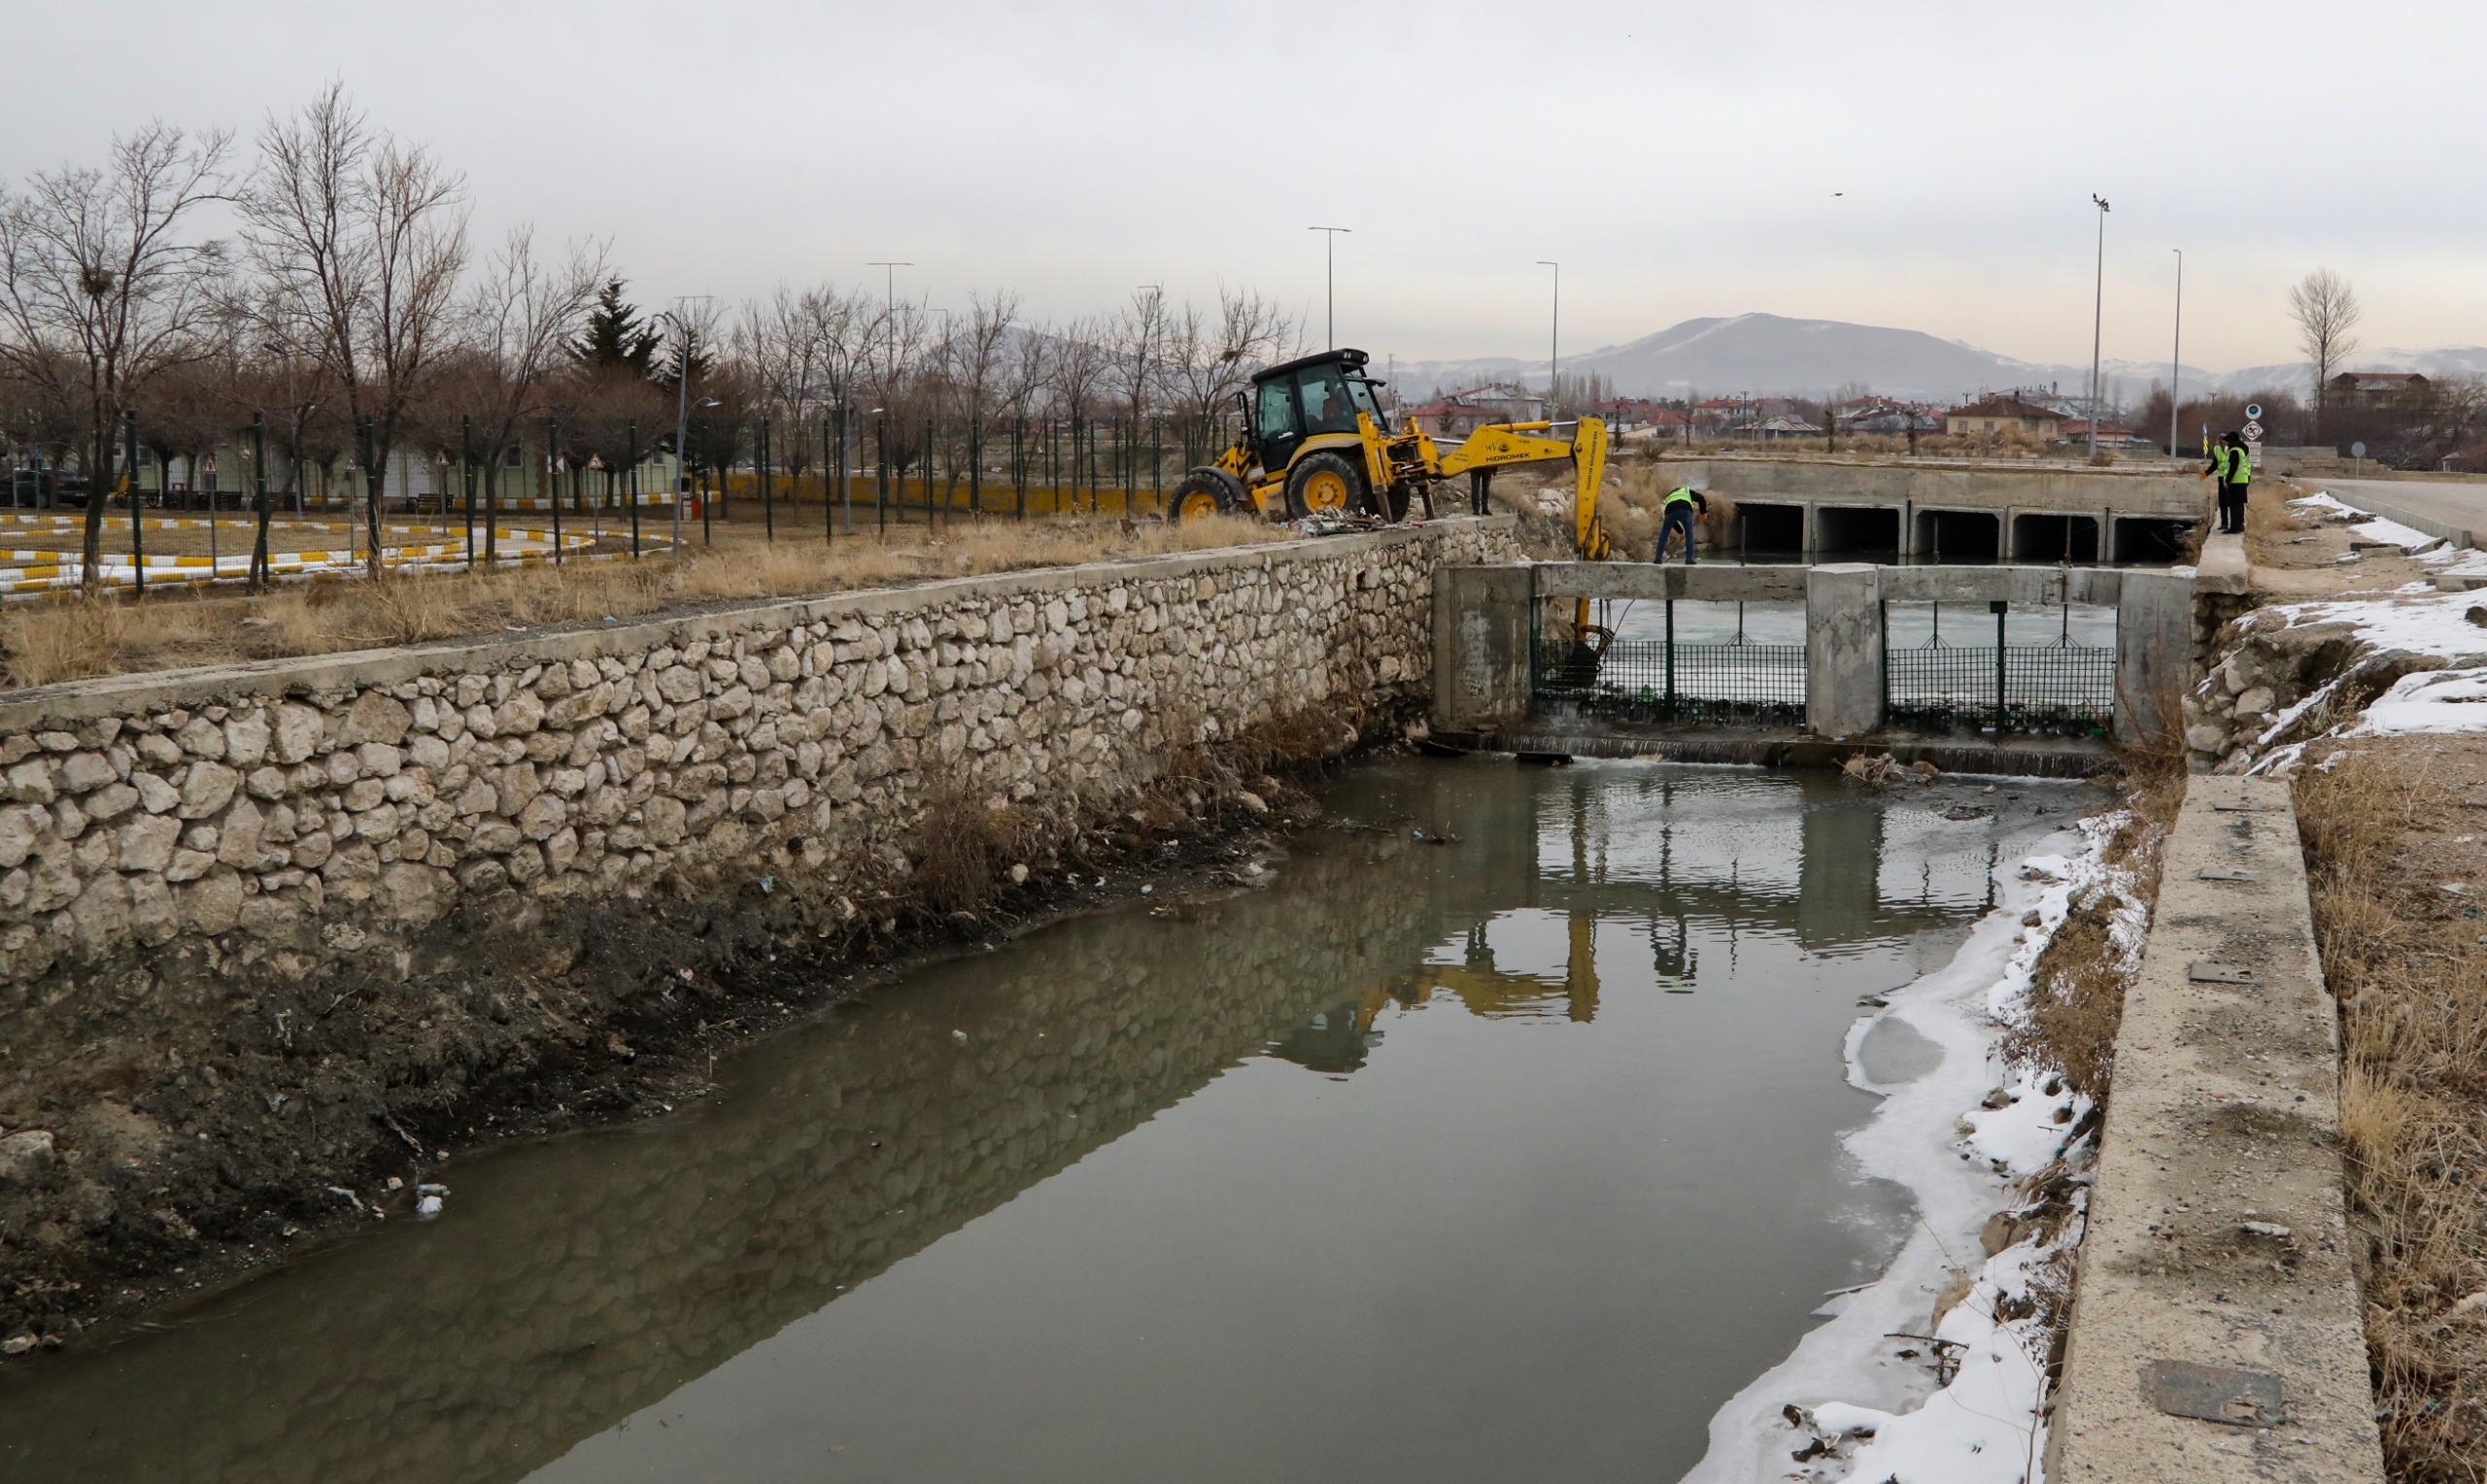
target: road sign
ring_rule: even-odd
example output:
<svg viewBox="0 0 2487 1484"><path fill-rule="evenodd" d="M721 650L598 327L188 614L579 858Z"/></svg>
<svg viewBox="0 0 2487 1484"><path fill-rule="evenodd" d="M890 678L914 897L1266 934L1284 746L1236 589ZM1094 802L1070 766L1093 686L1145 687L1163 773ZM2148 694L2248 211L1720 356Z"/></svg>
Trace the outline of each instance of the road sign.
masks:
<svg viewBox="0 0 2487 1484"><path fill-rule="evenodd" d="M2352 444L2351 452L2353 457L2361 459L2367 455L2367 447L2361 440Z"/></svg>
<svg viewBox="0 0 2487 1484"><path fill-rule="evenodd" d="M2263 440L2265 430L2257 421L2248 421L2242 429L2242 435L2249 442L2258 443Z"/></svg>
<svg viewBox="0 0 2487 1484"><path fill-rule="evenodd" d="M2263 411L2259 403L2249 403L2244 410L2245 416L2249 421L2259 420Z"/></svg>

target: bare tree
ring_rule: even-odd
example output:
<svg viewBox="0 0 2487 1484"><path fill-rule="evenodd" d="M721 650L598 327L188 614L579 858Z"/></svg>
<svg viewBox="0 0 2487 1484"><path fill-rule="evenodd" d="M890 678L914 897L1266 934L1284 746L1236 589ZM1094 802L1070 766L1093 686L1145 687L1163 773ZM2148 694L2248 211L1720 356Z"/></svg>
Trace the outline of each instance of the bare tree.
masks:
<svg viewBox="0 0 2487 1484"><path fill-rule="evenodd" d="M1279 307L1252 291L1221 289L1215 323L1188 302L1171 323L1166 370L1175 404L1184 415L1205 420L1215 417L1230 398L1244 388L1252 372L1283 353L1294 329Z"/></svg>
<svg viewBox="0 0 2487 1484"><path fill-rule="evenodd" d="M192 136L157 120L114 142L108 165L37 172L23 190L0 191L0 354L14 376L41 389L46 400L82 416L82 458L89 489L82 551L82 582L90 590L98 584L104 492L114 464L115 432L124 411L153 376L198 353L198 332L215 297L210 288L223 262L221 246L187 235L187 218L223 191L229 136L218 130Z"/></svg>
<svg viewBox="0 0 2487 1484"><path fill-rule="evenodd" d="M271 337L305 337L291 348L323 363L356 424L369 427L360 452L372 543L369 571L380 573L379 516L386 465L453 325L457 283L466 255L463 181L424 151L373 126L335 83L291 119L270 118L260 133L260 164L239 201L246 244L274 312L261 329Z"/></svg>
<svg viewBox="0 0 2487 1484"><path fill-rule="evenodd" d="M522 422L547 412L547 381L569 360L572 343L609 272L601 244L572 245L560 264L539 263L532 250L532 228L514 228L461 305L460 349L452 354L456 370L451 402L471 421L483 465L487 501L485 558L488 566L497 559L496 520L500 473L522 442Z"/></svg>
<svg viewBox="0 0 2487 1484"><path fill-rule="evenodd" d="M1162 289L1153 285L1135 289L1130 300L1105 324L1105 338L1111 354L1107 375L1125 414L1137 428L1164 379L1164 359L1170 327L1170 312Z"/></svg>
<svg viewBox="0 0 2487 1484"><path fill-rule="evenodd" d="M2350 283L2327 267L2308 273L2290 292L2291 315L2300 327L2300 349L2312 365L2317 429L2323 427L2328 387L2339 364L2360 349L2352 330L2363 315Z"/></svg>

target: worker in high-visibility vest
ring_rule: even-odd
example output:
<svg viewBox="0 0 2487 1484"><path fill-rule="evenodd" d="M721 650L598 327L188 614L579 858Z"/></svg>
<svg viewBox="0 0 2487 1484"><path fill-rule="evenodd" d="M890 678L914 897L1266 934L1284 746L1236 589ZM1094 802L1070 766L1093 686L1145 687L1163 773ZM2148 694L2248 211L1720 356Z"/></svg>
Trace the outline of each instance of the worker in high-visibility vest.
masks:
<svg viewBox="0 0 2487 1484"><path fill-rule="evenodd" d="M1663 524L1652 558L1653 563L1663 562L1672 537L1680 528L1684 539L1684 563L1689 565L1697 561L1694 537L1695 514L1706 515L1707 502L1703 492L1688 486L1675 488L1665 496L1662 505Z"/></svg>
<svg viewBox="0 0 2487 1484"><path fill-rule="evenodd" d="M2251 473L2249 454L2240 432L2231 431L2226 434L2213 453L2211 473L2218 482L2219 531L2223 533L2240 533L2244 530Z"/></svg>

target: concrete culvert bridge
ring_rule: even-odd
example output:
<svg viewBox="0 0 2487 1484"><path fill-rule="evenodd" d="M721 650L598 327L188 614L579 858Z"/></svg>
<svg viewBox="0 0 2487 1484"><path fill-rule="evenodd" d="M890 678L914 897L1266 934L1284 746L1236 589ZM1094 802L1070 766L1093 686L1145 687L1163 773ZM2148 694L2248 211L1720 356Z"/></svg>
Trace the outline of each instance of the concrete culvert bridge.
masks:
<svg viewBox="0 0 2487 1484"><path fill-rule="evenodd" d="M1891 507L1855 507L1824 505L1816 511L1815 552L1825 557L1841 556L1896 556L1902 549L1901 511Z"/></svg>
<svg viewBox="0 0 2487 1484"><path fill-rule="evenodd" d="M1801 556L1806 548L1805 512L1803 506L1741 500L1738 507L1738 547L1748 555Z"/></svg>
<svg viewBox="0 0 2487 1484"><path fill-rule="evenodd" d="M2012 560L2092 562L2098 558L2098 519L2091 516L2039 513L2026 513L2015 516L2011 555Z"/></svg>
<svg viewBox="0 0 2487 1484"><path fill-rule="evenodd" d="M1915 513L1918 525L1916 551L1934 562L1988 561L2001 558L2000 521L1994 514L1971 511L1921 510Z"/></svg>

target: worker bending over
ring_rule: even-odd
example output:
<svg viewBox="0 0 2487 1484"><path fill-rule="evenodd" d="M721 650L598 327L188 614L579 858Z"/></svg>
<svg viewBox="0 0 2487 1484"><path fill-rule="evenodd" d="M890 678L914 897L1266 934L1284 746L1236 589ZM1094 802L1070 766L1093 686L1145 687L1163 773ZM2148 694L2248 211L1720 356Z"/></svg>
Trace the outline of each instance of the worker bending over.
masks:
<svg viewBox="0 0 2487 1484"><path fill-rule="evenodd" d="M1653 563L1664 562L1672 535L1681 528L1684 540L1684 562L1688 565L1697 562L1694 534L1695 512L1706 515L1707 503L1703 492L1690 487L1677 487L1664 497L1662 528L1652 559Z"/></svg>

